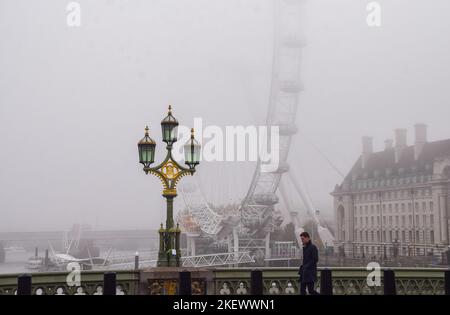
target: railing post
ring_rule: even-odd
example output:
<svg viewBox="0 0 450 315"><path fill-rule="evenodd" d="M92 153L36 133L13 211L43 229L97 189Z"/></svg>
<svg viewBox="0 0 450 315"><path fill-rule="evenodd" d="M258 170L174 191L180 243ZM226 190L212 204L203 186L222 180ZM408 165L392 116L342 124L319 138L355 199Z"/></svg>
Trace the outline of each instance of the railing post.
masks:
<svg viewBox="0 0 450 315"><path fill-rule="evenodd" d="M181 295L191 295L192 293L191 273L192 272L187 271L183 271L179 273L179 290L178 294Z"/></svg>
<svg viewBox="0 0 450 315"><path fill-rule="evenodd" d="M389 269L385 270L384 271L384 295L396 295L395 275L394 271Z"/></svg>
<svg viewBox="0 0 450 315"><path fill-rule="evenodd" d="M108 272L104 274L103 293L103 295L116 295L116 273L114 272Z"/></svg>
<svg viewBox="0 0 450 315"><path fill-rule="evenodd" d="M446 295L450 295L450 270L446 270L445 273L445 293Z"/></svg>
<svg viewBox="0 0 450 315"><path fill-rule="evenodd" d="M251 291L251 295L262 295L263 293L263 280L262 271L260 270L252 270L251 273L251 285L250 287Z"/></svg>
<svg viewBox="0 0 450 315"><path fill-rule="evenodd" d="M19 275L17 279L18 288L17 291L17 295L31 295L32 293L32 279L31 275L25 274L21 275Z"/></svg>
<svg viewBox="0 0 450 315"><path fill-rule="evenodd" d="M330 269L329 269L326 268L321 271L320 292L321 295L333 295L332 284L332 273Z"/></svg>

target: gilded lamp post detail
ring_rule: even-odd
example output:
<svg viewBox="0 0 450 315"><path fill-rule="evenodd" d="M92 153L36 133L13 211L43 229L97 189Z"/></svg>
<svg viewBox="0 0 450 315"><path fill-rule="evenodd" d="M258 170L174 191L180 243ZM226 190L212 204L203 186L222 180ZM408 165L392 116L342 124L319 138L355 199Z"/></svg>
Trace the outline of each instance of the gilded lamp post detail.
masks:
<svg viewBox="0 0 450 315"><path fill-rule="evenodd" d="M143 169L146 174L152 174L156 176L160 179L163 186L163 191L162 195L166 198L167 206L166 227L164 228L162 222L159 231L160 238L158 260L157 267L179 267L181 255L180 250L180 234L181 232L178 223L175 228L173 217L173 202L177 194L176 186L179 180L184 176L194 174L195 168L199 163L200 155L200 144L194 139L194 129L191 129L191 137L184 145L185 162L188 168L182 166L175 161L172 156L172 146L177 140L178 122L172 114L172 109L169 104L168 114L161 122L163 140L166 144L167 154L163 162L154 167L149 167L154 162L156 143L149 135L149 128L145 127L145 137L138 142L139 156L139 161L144 167Z"/></svg>

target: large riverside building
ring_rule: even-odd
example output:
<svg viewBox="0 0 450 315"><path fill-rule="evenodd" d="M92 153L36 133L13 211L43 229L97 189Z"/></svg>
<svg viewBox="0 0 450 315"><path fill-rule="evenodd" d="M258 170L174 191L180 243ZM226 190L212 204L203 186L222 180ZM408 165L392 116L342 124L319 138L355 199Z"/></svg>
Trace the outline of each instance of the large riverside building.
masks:
<svg viewBox="0 0 450 315"><path fill-rule="evenodd" d="M381 255L423 255L440 252L449 245L450 201L450 139L441 141L427 142L427 125L417 124L415 128L415 144L407 146L407 133L405 129L395 129L395 142L386 139L384 151L373 152L372 137L363 137L362 154L341 184L336 186L333 192L337 235L336 239L339 245L348 253L369 257Z"/></svg>

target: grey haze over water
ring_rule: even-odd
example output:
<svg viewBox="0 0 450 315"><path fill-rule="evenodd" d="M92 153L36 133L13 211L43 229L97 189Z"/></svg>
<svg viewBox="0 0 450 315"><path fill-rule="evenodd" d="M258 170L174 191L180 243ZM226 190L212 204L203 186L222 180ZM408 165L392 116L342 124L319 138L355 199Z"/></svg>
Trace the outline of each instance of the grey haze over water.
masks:
<svg viewBox="0 0 450 315"><path fill-rule="evenodd" d="M160 123L170 102L174 107L174 113L183 125L192 125L194 117L202 117L204 125L247 125L264 123L268 104L273 50L273 0L253 0L79 1L82 11L81 28L69 28L66 24L66 1L48 0L40 1L0 0L0 189L0 231L63 230L78 222L90 223L98 229L155 228L163 218L164 206L159 180L143 174L137 160L137 142L143 135L143 128L148 124L154 137L160 142ZM307 0L304 25L307 42L302 62L302 78L305 88L301 95L297 120L299 132L294 139L289 159L297 176L302 178L317 208L326 213L332 213L332 200L329 193L341 178L311 144L317 148L345 174L360 154L362 135L374 136L375 150L381 150L385 139L393 137L393 129L400 127L408 128L408 143L413 141L413 123L428 123L430 140L450 138L450 19L450 2L446 0L381 0L382 27L370 29L366 23L366 1L362 0ZM224 163L201 163L198 175L209 201L216 203L236 202L244 196L251 179L254 163L230 162ZM158 141L158 159L163 158L163 145Z"/></svg>

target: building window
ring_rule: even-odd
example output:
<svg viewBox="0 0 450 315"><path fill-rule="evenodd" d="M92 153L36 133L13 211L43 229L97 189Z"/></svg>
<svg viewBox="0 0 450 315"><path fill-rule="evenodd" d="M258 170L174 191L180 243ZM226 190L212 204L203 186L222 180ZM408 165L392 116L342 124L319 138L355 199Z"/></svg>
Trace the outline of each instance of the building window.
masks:
<svg viewBox="0 0 450 315"><path fill-rule="evenodd" d="M433 211L433 204L432 200L429 204L429 207L430 211Z"/></svg>
<svg viewBox="0 0 450 315"><path fill-rule="evenodd" d="M430 232L430 240L431 244L434 244L434 232L432 229Z"/></svg>
<svg viewBox="0 0 450 315"><path fill-rule="evenodd" d="M430 226L433 226L434 224L434 216L432 213L430 216Z"/></svg>

